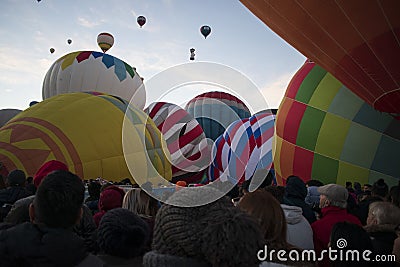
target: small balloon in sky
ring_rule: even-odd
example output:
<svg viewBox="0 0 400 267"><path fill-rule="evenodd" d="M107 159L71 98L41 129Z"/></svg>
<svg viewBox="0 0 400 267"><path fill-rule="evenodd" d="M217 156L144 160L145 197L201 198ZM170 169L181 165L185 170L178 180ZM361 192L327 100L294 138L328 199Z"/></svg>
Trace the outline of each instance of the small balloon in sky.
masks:
<svg viewBox="0 0 400 267"><path fill-rule="evenodd" d="M140 16L137 18L137 22L142 29L142 27L146 22L146 18L144 16Z"/></svg>
<svg viewBox="0 0 400 267"><path fill-rule="evenodd" d="M107 33L103 32L105 33L100 33L97 37L97 41L98 45L105 54L113 45L114 43L114 36L109 33Z"/></svg>
<svg viewBox="0 0 400 267"><path fill-rule="evenodd" d="M71 38L70 40L69 38L67 41L68 44L71 44L72 42Z"/></svg>
<svg viewBox="0 0 400 267"><path fill-rule="evenodd" d="M192 48L190 50L191 55L190 56L190 60L194 60L195 58L195 50L196 49Z"/></svg>
<svg viewBox="0 0 400 267"><path fill-rule="evenodd" d="M206 39L207 37L211 32L211 30L210 26L205 25L201 27L200 30L201 33Z"/></svg>
<svg viewBox="0 0 400 267"><path fill-rule="evenodd" d="M52 55L55 51L55 49L54 48L50 48L50 52Z"/></svg>

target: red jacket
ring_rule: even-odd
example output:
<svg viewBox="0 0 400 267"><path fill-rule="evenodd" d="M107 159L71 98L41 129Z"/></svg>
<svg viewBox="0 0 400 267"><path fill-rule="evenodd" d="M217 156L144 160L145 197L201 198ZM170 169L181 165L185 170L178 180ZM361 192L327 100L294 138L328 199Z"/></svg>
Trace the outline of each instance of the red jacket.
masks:
<svg viewBox="0 0 400 267"><path fill-rule="evenodd" d="M317 257L321 252L321 251L328 248L328 244L330 240L331 231L334 225L339 222L343 222L347 221L347 222L356 224L362 226L358 218L351 214L347 213L346 209L339 208L339 207L330 206L322 209L322 219L318 220L311 224L313 232L314 245Z"/></svg>

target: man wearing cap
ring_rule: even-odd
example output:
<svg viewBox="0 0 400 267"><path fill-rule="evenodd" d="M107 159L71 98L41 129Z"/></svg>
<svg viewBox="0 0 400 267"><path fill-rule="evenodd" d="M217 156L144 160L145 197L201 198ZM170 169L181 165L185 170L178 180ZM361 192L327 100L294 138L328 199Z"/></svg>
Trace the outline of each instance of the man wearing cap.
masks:
<svg viewBox="0 0 400 267"><path fill-rule="evenodd" d="M317 189L320 194L320 206L322 215L321 219L314 222L311 225L313 232L314 244L317 255L320 255L321 251L328 248L331 231L334 225L339 222L347 222L357 224L361 226L361 223L358 218L348 213L346 209L347 206L348 192L346 188L340 185L334 184L327 184L329 185L322 186ZM324 264L320 265L324 267Z"/></svg>

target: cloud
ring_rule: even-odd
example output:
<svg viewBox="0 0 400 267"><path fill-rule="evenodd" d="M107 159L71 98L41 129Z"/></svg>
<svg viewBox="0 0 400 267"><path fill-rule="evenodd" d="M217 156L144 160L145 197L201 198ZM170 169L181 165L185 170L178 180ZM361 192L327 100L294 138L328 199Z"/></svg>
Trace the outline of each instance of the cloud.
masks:
<svg viewBox="0 0 400 267"><path fill-rule="evenodd" d="M77 23L82 26L84 27L91 28L95 27L96 26L101 25L104 21L105 20L96 21L98 22L92 21L90 21L85 18L81 17L80 17L78 18L77 19Z"/></svg>
<svg viewBox="0 0 400 267"><path fill-rule="evenodd" d="M270 108L278 108L283 98L289 83L294 75L294 73L286 73L267 83L259 89L264 96L269 105Z"/></svg>

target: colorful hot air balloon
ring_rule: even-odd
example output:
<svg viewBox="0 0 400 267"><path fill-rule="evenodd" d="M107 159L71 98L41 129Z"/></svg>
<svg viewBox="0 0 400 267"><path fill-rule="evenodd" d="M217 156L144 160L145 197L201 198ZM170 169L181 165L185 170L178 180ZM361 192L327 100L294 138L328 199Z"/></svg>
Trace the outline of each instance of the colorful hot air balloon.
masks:
<svg viewBox="0 0 400 267"><path fill-rule="evenodd" d="M183 180L189 183L199 183L202 177L204 170L208 167L210 160L211 147L208 145L206 137L199 123L188 113L180 107L174 104L163 102L155 102L144 110L153 120L158 128L162 133L166 141L171 156L172 172L173 178L172 182ZM184 174L186 178L180 177Z"/></svg>
<svg viewBox="0 0 400 267"><path fill-rule="evenodd" d="M200 30L201 34L204 36L205 40L210 33L211 33L211 29L210 26L205 25L201 27Z"/></svg>
<svg viewBox="0 0 400 267"><path fill-rule="evenodd" d="M275 0L266 1L246 0L241 0L249 9L274 31L291 45L303 54L328 71L354 93L377 110L390 113L400 118L400 47L399 43L400 37L400 20L397 12L400 8L399 1L321 1L317 0L305 1Z"/></svg>
<svg viewBox="0 0 400 267"><path fill-rule="evenodd" d="M44 162L54 159L66 163L71 171L86 179L102 177L108 180L120 181L128 176L134 184L135 181L128 168L123 151L122 138L122 123L131 135L125 142L134 144L135 148L134 155L135 161L129 163L135 166L137 175L141 175L141 179L153 179L153 167L166 180L171 180L171 167L168 159L169 155L163 152L162 147L165 143L159 130L144 112L128 105L127 102L115 97L98 93L69 93L47 99L31 107L20 113L0 129L0 160L9 170L18 169L25 171L27 175L32 176ZM130 115L125 119L125 111ZM138 134L137 129L143 130ZM149 161L144 160L147 156Z"/></svg>
<svg viewBox="0 0 400 267"><path fill-rule="evenodd" d="M55 49L54 48L50 48L50 50L49 50L52 55L55 51Z"/></svg>
<svg viewBox="0 0 400 267"><path fill-rule="evenodd" d="M137 21L137 22L141 28L146 22L146 18L143 16L138 16Z"/></svg>
<svg viewBox="0 0 400 267"><path fill-rule="evenodd" d="M331 183L343 184L347 181L357 181L362 184L371 183L382 177L389 184L397 184L400 176L400 163L398 155L400 148L400 121L385 113L378 112L352 92L323 68L311 62L306 62L291 80L276 117L276 147L274 157L274 165L277 176L278 183L283 184L289 175L297 175L306 181L312 179L317 179L326 184Z"/></svg>
<svg viewBox="0 0 400 267"><path fill-rule="evenodd" d="M71 38L70 40L69 38L67 41L68 44L71 44L72 42Z"/></svg>
<svg viewBox="0 0 400 267"><path fill-rule="evenodd" d="M272 145L274 133L275 116L271 113L261 113L245 119L236 121L231 124L221 136L217 138L212 148L212 161L209 170L208 178L212 181L219 179L222 181L230 181L236 184L252 178L257 170L264 170L267 174L272 164ZM263 180L253 181L257 183L257 187L261 184Z"/></svg>
<svg viewBox="0 0 400 267"><path fill-rule="evenodd" d="M208 139L216 140L220 136L231 123L237 120L249 117L251 116L250 112L246 105L238 98L228 93L215 91L201 94L195 97L187 103L185 108L187 112L197 119L197 120L202 127Z"/></svg>
<svg viewBox="0 0 400 267"><path fill-rule="evenodd" d="M93 91L105 93L117 96L127 101L132 100L132 104L143 110L146 99L146 92L141 78L131 66L125 62L113 56L99 52L87 51L73 52L62 57L55 61L48 71L44 79L42 93L44 99L63 93L89 91Z"/></svg>
<svg viewBox="0 0 400 267"><path fill-rule="evenodd" d="M113 45L114 43L114 36L109 33L100 33L97 37L97 41L98 45L105 54Z"/></svg>

